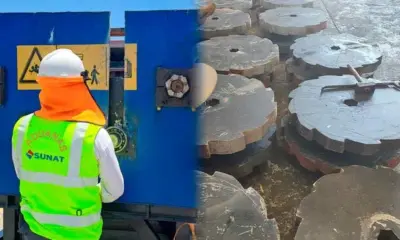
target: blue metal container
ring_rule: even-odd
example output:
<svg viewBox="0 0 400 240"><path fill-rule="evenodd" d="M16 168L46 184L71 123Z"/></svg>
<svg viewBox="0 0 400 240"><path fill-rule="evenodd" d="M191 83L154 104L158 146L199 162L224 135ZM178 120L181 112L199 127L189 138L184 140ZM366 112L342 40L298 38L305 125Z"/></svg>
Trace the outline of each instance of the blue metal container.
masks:
<svg viewBox="0 0 400 240"><path fill-rule="evenodd" d="M191 68L197 58L195 46L199 38L197 31L197 12L192 1L175 1L166 4L163 0L158 7L136 4L125 13L125 43L137 47L136 64L129 62L133 76L129 76L131 82L136 81L136 88L125 89L124 96L125 105L124 128L134 148L134 154L122 154L119 158L125 181L125 193L117 202L131 205L181 208L196 208L196 187L194 171L197 165L196 129L197 123L197 113L186 107L166 107L157 112L156 105L156 75L158 67L186 69ZM43 45L55 46L68 45L88 45L109 44L110 12L85 12L77 13L70 12L66 13L0 13L0 66L5 68L5 89L1 94L5 94L5 101L0 107L0 125L2 129L0 137L0 153L3 158L0 162L0 196L18 196L18 184L11 157L11 136L14 123L23 115L34 111L40 108L38 98L39 90L21 90L19 86L27 86L21 78L21 59L18 59L18 46L39 46L39 50L45 49ZM109 103L109 90L92 90L92 94L104 112L108 115ZM126 56L133 56L131 52L126 52ZM29 71L33 65L27 62Z"/></svg>

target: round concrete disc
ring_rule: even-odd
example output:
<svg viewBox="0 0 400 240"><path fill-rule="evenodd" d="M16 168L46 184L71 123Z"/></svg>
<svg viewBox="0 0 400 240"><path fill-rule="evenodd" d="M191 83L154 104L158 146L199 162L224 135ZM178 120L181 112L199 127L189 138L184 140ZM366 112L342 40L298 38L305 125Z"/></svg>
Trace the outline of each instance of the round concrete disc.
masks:
<svg viewBox="0 0 400 240"><path fill-rule="evenodd" d="M244 150L248 144L261 140L265 135L268 130L275 122L277 114L277 105L274 101L274 92L269 88L265 88L261 82L255 79L249 79L240 75L218 75L217 85L214 92L200 111L200 116L201 130L199 137L198 144L200 148L200 158L208 158L213 154L232 154Z"/></svg>
<svg viewBox="0 0 400 240"><path fill-rule="evenodd" d="M374 94L369 100L357 102L354 99L354 90L350 90L328 91L321 94L321 88L330 85L339 85L354 84L358 81L352 76L348 74L343 76L323 76L317 79L305 81L289 94L290 103L288 109L291 115L296 118L296 123L298 131L302 136L308 140L315 140L326 149L341 153L347 151L362 155L371 155L377 153L380 149L397 148L400 146L400 126L399 122L400 116L398 109L400 105L400 91L390 88L376 89ZM368 81L379 81L372 79L368 79Z"/></svg>
<svg viewBox="0 0 400 240"><path fill-rule="evenodd" d="M276 126L271 126L268 130L267 134L259 141L250 144L242 151L229 155L214 155L209 159L200 159L200 167L202 171L211 174L217 171L223 172L231 175L238 179L247 176L252 173L259 166L267 162L271 145L271 140L276 130Z"/></svg>
<svg viewBox="0 0 400 240"><path fill-rule="evenodd" d="M370 156L362 156L357 154L346 152L342 153L338 153L331 151L325 149L318 144L308 141L299 135L293 123L286 117L282 119L283 131L279 131L283 133L284 147L288 152L296 157L300 164L300 165L309 170L315 172L317 171L326 174L334 173L347 166L356 165L364 166L374 168L379 165L387 166L395 169L399 164L400 160L400 150L394 150L389 151L385 150L382 150Z"/></svg>
<svg viewBox="0 0 400 240"><path fill-rule="evenodd" d="M335 240L376 240L381 230L391 230L400 238L400 203L399 199L400 185L400 175L389 168L383 168L373 169L360 166L352 166L346 168L340 173L325 175L314 183L314 189L311 194L302 200L297 212L297 216L302 219L295 236L295 240L308 240L312 239Z"/></svg>
<svg viewBox="0 0 400 240"><path fill-rule="evenodd" d="M202 63L199 63L195 65L196 76L196 80L192 82L190 87L193 92L193 98L192 102L194 108L199 106L207 100L214 90L216 86L217 82L217 74L215 70L210 66L206 64Z"/></svg>
<svg viewBox="0 0 400 240"><path fill-rule="evenodd" d="M252 0L213 0L213 1L218 9L227 8L238 10L242 11L246 13L250 13L250 11L253 5L252 2Z"/></svg>
<svg viewBox="0 0 400 240"><path fill-rule="evenodd" d="M359 72L360 74L374 72L380 64L382 59L382 54L378 46L365 43L363 39L358 38L349 34L327 35L320 34L312 34L302 38L296 39L295 43L290 47L295 64L315 73L320 76L325 75L338 75L343 72L348 73L347 65L349 64Z"/></svg>
<svg viewBox="0 0 400 240"><path fill-rule="evenodd" d="M283 35L288 35L303 36L308 34L315 33L321 31L327 27L327 17L325 13L321 10L312 8L290 7L283 7L281 8L271 9L261 13L259 17L260 21L260 25L263 31L276 34Z"/></svg>
<svg viewBox="0 0 400 240"><path fill-rule="evenodd" d="M241 35L230 35L232 36L216 37L206 41L201 42L198 44L199 50L202 54L202 62L206 63L216 69L218 73L225 74L233 73L236 74L240 74L247 77L252 77L268 73L272 73L274 68L279 62L279 51L278 46L272 43L269 39L261 38L256 36L250 35L245 36Z"/></svg>
<svg viewBox="0 0 400 240"><path fill-rule="evenodd" d="M293 81L297 84L301 83L303 81L308 80L315 79L321 76L318 72L311 71L301 67L301 66L295 64L293 58L288 58L285 63L286 67L286 71L288 78L289 81ZM359 74L364 78L370 78L374 77L374 73L373 72L371 73L365 73ZM338 72L339 74L337 75L342 75L347 74L348 70L349 69L341 69L344 71L340 72Z"/></svg>
<svg viewBox="0 0 400 240"><path fill-rule="evenodd" d="M200 207L198 216L199 220L196 226L197 240L204 240L208 239L219 240L257 240L261 239L266 240L279 240L279 231L275 219L268 219L266 206L262 197L252 188L244 189L238 181L233 177L223 173L217 172L211 176L202 172L198 172L198 183L200 192L199 201Z"/></svg>
<svg viewBox="0 0 400 240"><path fill-rule="evenodd" d="M273 9L281 7L308 7L312 8L314 0L261 0L261 3L264 9L268 10L269 9Z"/></svg>
<svg viewBox="0 0 400 240"><path fill-rule="evenodd" d="M251 27L251 22L250 15L239 10L235 10L226 8L227 9L217 9L211 16L207 18L203 25L200 28L202 35L202 39L209 39L213 37L233 35L246 35Z"/></svg>

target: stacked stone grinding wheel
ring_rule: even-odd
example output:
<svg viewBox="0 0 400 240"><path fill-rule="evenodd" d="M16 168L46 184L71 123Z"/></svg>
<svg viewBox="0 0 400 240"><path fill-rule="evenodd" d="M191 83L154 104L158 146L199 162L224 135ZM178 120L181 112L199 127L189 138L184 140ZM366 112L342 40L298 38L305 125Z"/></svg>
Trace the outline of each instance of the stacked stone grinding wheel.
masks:
<svg viewBox="0 0 400 240"><path fill-rule="evenodd" d="M251 26L251 22L250 15L247 13L237 10L225 8L226 9L216 9L214 13L206 19L200 29L202 33L202 39L209 39L213 37L232 35L243 35L247 34Z"/></svg>
<svg viewBox="0 0 400 240"><path fill-rule="evenodd" d="M314 1L312 0L261 0L261 4L264 9L266 10L284 7L295 7L312 8L313 6Z"/></svg>
<svg viewBox="0 0 400 240"><path fill-rule="evenodd" d="M290 50L290 45L292 45L297 38L306 36L307 34L311 34L319 32L327 28L327 22L328 20L326 14L321 10L312 8L292 7L282 7L280 8L270 9L260 14L259 18L261 31L264 37L268 38L278 45L281 54L289 54Z"/></svg>
<svg viewBox="0 0 400 240"><path fill-rule="evenodd" d="M256 23L257 19L257 13L259 9L255 6L260 4L253 4L258 1L260 0L214 0L215 5L218 9L222 9L226 8L238 10L242 11L242 12L250 14L251 19L252 23Z"/></svg>
<svg viewBox="0 0 400 240"><path fill-rule="evenodd" d="M230 74L228 73L239 74L248 77L253 77L262 81L267 86L268 86L273 74L274 69L279 62L279 48L268 39L258 37L251 35L230 35L232 36L217 37L198 43L199 50L202 54L202 62L210 65L221 74Z"/></svg>
<svg viewBox="0 0 400 240"><path fill-rule="evenodd" d="M250 13L251 10L253 6L253 4L252 0L213 0L213 1L218 9L227 8L232 9L239 10L246 13Z"/></svg>
<svg viewBox="0 0 400 240"><path fill-rule="evenodd" d="M314 79L324 75L341 75L349 73L346 65L351 64L363 77L371 77L381 63L382 57L382 53L377 45L368 44L365 40L349 34L326 35L318 34L313 34L302 38L297 39L294 44L290 46L292 58L286 61L287 80L293 81L297 84L305 80Z"/></svg>
<svg viewBox="0 0 400 240"><path fill-rule="evenodd" d="M199 199L200 199L199 219L196 228L197 240L204 240L208 239L219 240L254 240L258 239L269 240L279 240L279 233L276 221L267 217L267 210L263 198L252 188L244 189L240 183L232 176L219 172L215 172L212 176L199 171L197 174L200 193Z"/></svg>
<svg viewBox="0 0 400 240"><path fill-rule="evenodd" d="M274 133L276 128L275 124L277 113L277 106L274 100L274 92L269 88L265 88L261 82L255 79L249 79L240 75L218 75L218 80L217 85L213 93L200 111L200 122L202 126L198 144L200 148L200 164L203 170L209 173L216 171L221 171L232 175L238 178L244 177L253 172L253 169L267 161L266 155L271 143L269 139Z"/></svg>
<svg viewBox="0 0 400 240"><path fill-rule="evenodd" d="M393 88L377 88L370 99L358 100L354 98L355 94L354 90L337 89L321 92L324 86L356 84L356 79L350 75L341 76L322 76L317 79L305 81L289 94L288 116L283 120L279 134L283 143L285 143L288 151L296 156L302 166L312 171L320 171L324 173L332 173L345 166L352 165L361 165L371 167L379 165L385 165L393 168L397 167L400 160L400 125L398 121L400 114L398 107L400 103L400 91ZM371 82L379 82L378 80L367 79Z"/></svg>
<svg viewBox="0 0 400 240"><path fill-rule="evenodd" d="M353 166L344 168L342 172L324 176L317 181L314 185L314 190L311 194L304 198L299 207L297 213L300 223L294 240L300 240L320 239L329 240L365 240L388 239L400 239L400 203L399 199L400 183L400 175L392 170L387 168L372 169L360 166ZM380 234L382 230L386 231L391 230L398 237L382 238Z"/></svg>

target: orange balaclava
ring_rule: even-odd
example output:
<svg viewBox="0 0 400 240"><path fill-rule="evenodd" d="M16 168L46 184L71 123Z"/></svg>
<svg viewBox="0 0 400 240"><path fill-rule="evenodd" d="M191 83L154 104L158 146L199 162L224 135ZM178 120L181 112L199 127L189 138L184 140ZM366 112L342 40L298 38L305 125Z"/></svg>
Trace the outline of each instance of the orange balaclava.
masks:
<svg viewBox="0 0 400 240"><path fill-rule="evenodd" d="M57 49L44 57L40 64L38 76L36 80L41 87L41 91L39 95L41 109L35 112L36 116L51 120L66 121L71 121L86 122L103 126L107 123L104 115L93 98L81 74L85 70L83 63L80 58L69 49Z"/></svg>

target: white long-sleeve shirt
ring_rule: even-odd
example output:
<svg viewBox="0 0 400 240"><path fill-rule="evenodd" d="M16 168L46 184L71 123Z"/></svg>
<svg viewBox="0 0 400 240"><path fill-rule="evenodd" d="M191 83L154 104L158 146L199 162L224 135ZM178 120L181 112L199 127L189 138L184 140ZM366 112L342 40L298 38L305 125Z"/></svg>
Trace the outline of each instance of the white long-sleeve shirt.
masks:
<svg viewBox="0 0 400 240"><path fill-rule="evenodd" d="M107 203L112 202L116 200L123 194L124 190L124 182L117 157L116 156L111 138L106 130L102 128L98 133L95 139L95 154L99 162L101 183L101 188L102 202ZM21 153L17 153L13 145L12 150L12 157L17 177L19 178L20 174L21 162Z"/></svg>

